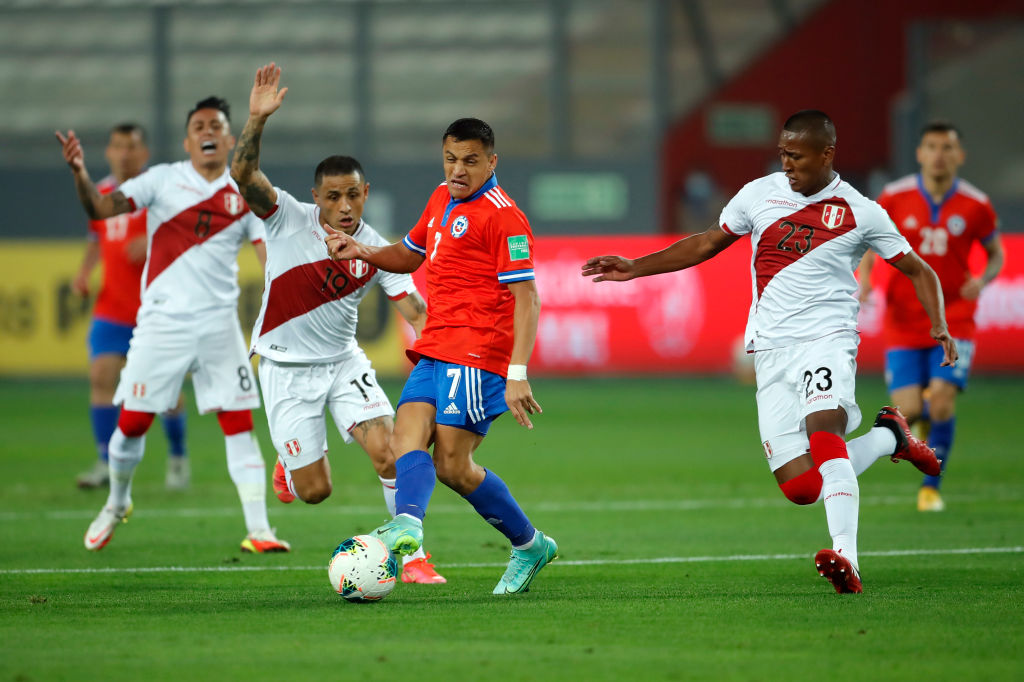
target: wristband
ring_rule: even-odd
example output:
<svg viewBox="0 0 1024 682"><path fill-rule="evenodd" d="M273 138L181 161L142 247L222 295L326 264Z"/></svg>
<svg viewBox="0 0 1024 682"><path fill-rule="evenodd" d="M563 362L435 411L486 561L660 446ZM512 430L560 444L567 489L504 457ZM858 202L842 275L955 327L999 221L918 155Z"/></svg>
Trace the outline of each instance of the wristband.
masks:
<svg viewBox="0 0 1024 682"><path fill-rule="evenodd" d="M527 380L527 366L524 364L509 364L507 372L507 379L510 380L523 381Z"/></svg>

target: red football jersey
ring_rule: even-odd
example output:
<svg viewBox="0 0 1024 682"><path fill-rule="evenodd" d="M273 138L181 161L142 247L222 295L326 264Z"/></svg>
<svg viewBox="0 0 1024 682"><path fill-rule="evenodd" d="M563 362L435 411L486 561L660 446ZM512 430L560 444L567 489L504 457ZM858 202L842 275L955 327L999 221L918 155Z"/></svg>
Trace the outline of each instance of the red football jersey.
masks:
<svg viewBox="0 0 1024 682"><path fill-rule="evenodd" d="M514 339L514 298L507 287L510 282L534 280L532 231L524 214L498 185L493 175L480 189L465 200L452 200L445 183L438 187L431 196L419 220L402 242L407 248L425 256L428 313L424 331L409 354L414 363L421 355L442 361L460 364L506 376Z"/></svg>
<svg viewBox="0 0 1024 682"><path fill-rule="evenodd" d="M968 265L968 259L972 246L994 236L998 227L998 218L986 194L962 179L956 179L949 193L936 205L925 190L920 175L914 174L900 179L886 186L878 200L919 256L929 264L939 277L945 301L945 313L950 333L954 338L973 339L975 335L974 316L978 301L964 299L959 292L961 288L971 275ZM886 286L886 309L883 326L886 343L890 347L919 348L932 346L936 342L930 337L931 322L917 298L910 278L893 275Z"/></svg>
<svg viewBox="0 0 1024 682"><path fill-rule="evenodd" d="M127 244L137 238L146 239L146 209L139 210L102 220L93 220L89 222L90 238L98 240L103 267L103 278L94 309L94 317L121 324L134 325L140 302L141 279L145 263L144 258L137 263L130 262L126 254ZM118 184L111 175L97 183L97 190L103 195L117 190Z"/></svg>

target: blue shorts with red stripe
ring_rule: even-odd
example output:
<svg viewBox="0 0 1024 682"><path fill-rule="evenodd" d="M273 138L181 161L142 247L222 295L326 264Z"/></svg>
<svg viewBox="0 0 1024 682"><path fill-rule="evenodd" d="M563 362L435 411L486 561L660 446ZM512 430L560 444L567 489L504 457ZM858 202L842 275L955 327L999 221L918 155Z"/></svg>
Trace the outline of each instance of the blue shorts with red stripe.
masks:
<svg viewBox="0 0 1024 682"><path fill-rule="evenodd" d="M509 409L504 398L506 382L504 377L488 371L453 363L449 363L422 356L407 380L398 403L399 407L406 402L423 402L436 406L436 423L468 430L481 435L486 435L492 421Z"/></svg>
<svg viewBox="0 0 1024 682"><path fill-rule="evenodd" d="M90 361L99 355L108 354L127 355L131 338L133 333L134 325L113 322L99 318L94 318L90 327L87 341Z"/></svg>

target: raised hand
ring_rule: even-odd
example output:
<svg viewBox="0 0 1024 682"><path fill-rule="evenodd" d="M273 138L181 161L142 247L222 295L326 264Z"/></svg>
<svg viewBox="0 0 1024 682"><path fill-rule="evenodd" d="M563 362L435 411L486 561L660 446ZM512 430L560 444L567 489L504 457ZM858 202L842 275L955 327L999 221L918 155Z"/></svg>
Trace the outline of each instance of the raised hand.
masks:
<svg viewBox="0 0 1024 682"><path fill-rule="evenodd" d="M595 276L593 282L610 281L627 281L636 277L634 261L618 256L602 256L589 258L582 267L582 276L588 277Z"/></svg>
<svg viewBox="0 0 1024 682"><path fill-rule="evenodd" d="M279 89L281 69L273 62L259 68L256 73L253 87L250 96L250 116L266 118L275 112L281 105L288 88Z"/></svg>
<svg viewBox="0 0 1024 682"><path fill-rule="evenodd" d="M84 152L80 142L73 130L69 130L66 137L59 131L55 132L57 140L61 143L64 160L71 168L74 172L78 172L84 168Z"/></svg>

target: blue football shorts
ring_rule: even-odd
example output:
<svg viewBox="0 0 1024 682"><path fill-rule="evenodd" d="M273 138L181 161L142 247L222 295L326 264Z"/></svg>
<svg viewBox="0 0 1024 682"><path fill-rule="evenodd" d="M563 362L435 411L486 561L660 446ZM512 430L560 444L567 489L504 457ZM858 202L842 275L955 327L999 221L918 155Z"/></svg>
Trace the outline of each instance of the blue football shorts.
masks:
<svg viewBox="0 0 1024 682"><path fill-rule="evenodd" d="M956 342L959 358L955 365L946 367L941 366L944 355L941 345L918 349L896 348L886 351L886 366L885 375L889 391L912 386L926 387L934 377L955 385L961 391L965 390L976 344L972 341L957 338Z"/></svg>
<svg viewBox="0 0 1024 682"><path fill-rule="evenodd" d="M407 402L424 402L433 405L436 410L436 423L463 429L482 435L486 435L492 422L508 409L505 398L506 379L498 374L467 366L421 357L405 384L398 403L398 407Z"/></svg>
<svg viewBox="0 0 1024 682"><path fill-rule="evenodd" d="M103 354L115 354L126 357L134 327L133 325L118 323L98 318L94 318L90 327L87 341L90 361Z"/></svg>

